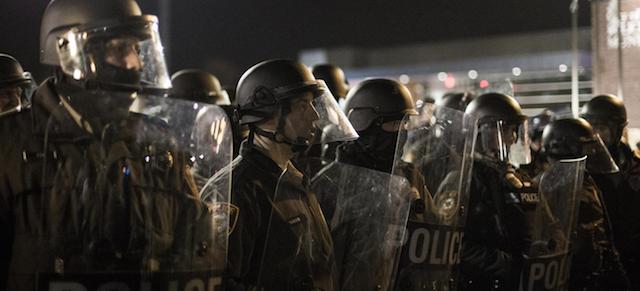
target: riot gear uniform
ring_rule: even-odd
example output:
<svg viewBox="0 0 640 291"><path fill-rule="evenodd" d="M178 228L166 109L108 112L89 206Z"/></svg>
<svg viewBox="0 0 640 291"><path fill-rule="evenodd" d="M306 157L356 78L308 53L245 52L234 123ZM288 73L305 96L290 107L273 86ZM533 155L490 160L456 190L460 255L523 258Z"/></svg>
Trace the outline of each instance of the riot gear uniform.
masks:
<svg viewBox="0 0 640 291"><path fill-rule="evenodd" d="M614 241L620 254L621 259L629 275L632 285L636 290L640 288L640 252L637 246L640 244L640 216L637 210L640 205L640 159L621 138L627 122L627 114L623 101L612 95L601 95L595 97L583 106L581 116L587 120L603 140L620 171L616 173L604 174L592 174L593 178L603 194L604 203L609 211L613 233Z"/></svg>
<svg viewBox="0 0 640 291"><path fill-rule="evenodd" d="M24 72L23 68L17 60L11 56L4 54L0 54L0 127L2 130L2 136L6 139L16 134L8 135L12 133L7 131L11 130L21 132L21 123L15 122L16 118L10 116L29 108L31 93L34 83L29 73ZM7 281L8 265L11 255L11 235L5 235L0 241L0 289L5 290ZM9 212L9 202L3 198L0 208L0 228L9 232L13 231L13 226L8 216L5 214ZM8 163L3 167L9 167Z"/></svg>
<svg viewBox="0 0 640 291"><path fill-rule="evenodd" d="M29 72L25 72L20 64L16 59L9 55L4 54L0 54L0 117L21 111L29 107L31 94L35 86L35 83Z"/></svg>
<svg viewBox="0 0 640 291"><path fill-rule="evenodd" d="M577 220L577 229L573 244L572 267L569 277L569 290L625 290L629 288L625 272L620 260L619 255L614 245L607 208L602 199L602 193L591 177L587 173L578 197L580 201ZM556 120L545 127L542 137L542 149L549 160L572 159L587 156L586 168L588 173L597 174L617 172L617 167L611 158L603 143L586 120L569 118Z"/></svg>
<svg viewBox="0 0 640 291"><path fill-rule="evenodd" d="M513 97L497 93L487 93L476 98L468 106L465 112L477 118L479 129L471 183L471 196L469 204L461 266L461 282L462 290L516 290L523 262L522 258L530 244L530 232L526 215L528 207L535 209L536 199L528 194L536 193L530 189L533 185L531 179L511 165L526 163L527 159L526 117L522 115L520 107Z"/></svg>
<svg viewBox="0 0 640 291"><path fill-rule="evenodd" d="M114 283L129 288L166 286L170 280L181 286L190 281L200 282L211 289L221 282L221 265L225 262L227 228L211 222L225 217L226 213L218 211L222 198L211 203L200 203L194 178L186 170L185 151L175 133L193 124L177 124L169 118L185 108L192 108L194 103L176 102L168 104L166 98L158 98L152 93L163 93L171 86L164 62L155 15L142 15L136 2L129 0L102 1L70 0L54 0L46 7L41 28L41 63L56 66L56 75L43 83L34 93L32 110L14 116L20 134L12 140L4 137L15 136L16 128L2 128L0 148L5 166L0 170L2 206L1 221L10 221L12 247L8 251L2 243L2 266L8 265L8 290L55 289L70 285L91 289ZM207 144L197 148L211 147L212 141ZM220 110L218 116L225 118Z"/></svg>
<svg viewBox="0 0 640 291"><path fill-rule="evenodd" d="M399 126L407 114L416 114L410 92L401 84L395 81L386 79L371 79L362 82L349 91L345 112L360 136L358 140L346 142L338 146L336 162L330 164L314 177L313 185L317 192L324 213L330 223L332 236L336 247L338 275L341 290L389 290L394 274L393 265L398 245L388 233L404 227L410 203L410 192L392 182L392 174L396 142L398 138ZM344 176L351 177L356 181L343 180ZM391 124L389 129L384 123Z"/></svg>
<svg viewBox="0 0 640 291"><path fill-rule="evenodd" d="M227 288L256 288L264 290L336 290L335 264L331 237L315 195L308 189L308 180L289 162L295 152L303 150L314 141L313 133L316 128L331 136L333 141L356 138L355 132L337 106L334 99L321 81L315 79L308 68L294 61L284 60L268 60L254 66L245 72L238 83L236 93L240 116L240 123L248 125L250 129L249 136L242 146L240 154L229 167L219 173L231 172L232 202L239 210L238 221L230 235ZM218 190L226 187L224 176L217 174L209 182L203 191L203 200L215 197Z"/></svg>

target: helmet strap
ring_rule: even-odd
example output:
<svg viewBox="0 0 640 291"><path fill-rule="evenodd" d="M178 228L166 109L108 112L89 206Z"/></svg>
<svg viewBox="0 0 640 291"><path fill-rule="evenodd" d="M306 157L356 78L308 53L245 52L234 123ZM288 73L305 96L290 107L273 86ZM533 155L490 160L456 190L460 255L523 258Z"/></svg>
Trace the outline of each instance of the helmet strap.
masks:
<svg viewBox="0 0 640 291"><path fill-rule="evenodd" d="M248 141L248 142L253 145L254 135L259 135L265 137L270 140L276 143L285 144L290 146L293 152L301 152L307 149L309 145L307 141L301 138L297 140L293 140L285 136L284 133L279 133L278 131L274 132L270 132L259 128L255 126L251 126Z"/></svg>
<svg viewBox="0 0 640 291"><path fill-rule="evenodd" d="M281 106L281 113L278 119L277 126L275 132L270 132L262 129L254 125L250 126L250 132L248 140L249 144L253 144L254 134L256 134L267 138L272 141L277 143L289 145L293 152L302 152L309 148L309 143L306 139L299 137L294 140L286 136L285 131L285 118L288 114L290 110L287 102Z"/></svg>

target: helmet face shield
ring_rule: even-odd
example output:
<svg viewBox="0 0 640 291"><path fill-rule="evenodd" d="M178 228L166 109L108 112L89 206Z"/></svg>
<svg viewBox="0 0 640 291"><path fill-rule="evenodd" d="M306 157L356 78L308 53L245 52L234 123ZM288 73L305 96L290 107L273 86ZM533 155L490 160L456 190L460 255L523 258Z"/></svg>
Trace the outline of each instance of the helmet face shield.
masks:
<svg viewBox="0 0 640 291"><path fill-rule="evenodd" d="M619 171L618 167L611 156L608 150L603 141L597 133L593 140L588 142L584 143L583 148L583 153L587 156L586 167L589 172L595 174L602 174L615 173Z"/></svg>
<svg viewBox="0 0 640 291"><path fill-rule="evenodd" d="M610 122L598 120L589 120L590 123L593 129L599 136L603 143L608 146L613 146L619 142L620 136L618 129L619 125L614 122Z"/></svg>
<svg viewBox="0 0 640 291"><path fill-rule="evenodd" d="M301 92L290 100L289 108L284 120L284 134L289 141L298 145L323 144L332 142L353 140L358 138L358 135L347 118L341 110L333 96L323 82L319 81L318 86L313 88L313 90Z"/></svg>
<svg viewBox="0 0 640 291"><path fill-rule="evenodd" d="M524 120L517 122L501 120L487 121L480 123L479 128L479 140L478 148L481 153L496 159L500 161L509 163L515 166L531 163L530 140L528 134L528 122L525 118Z"/></svg>
<svg viewBox="0 0 640 291"><path fill-rule="evenodd" d="M31 80L30 74L25 72L25 78L29 77L28 81L27 81L10 86L0 88L0 117L17 112L21 111L25 108L29 106L30 102L30 97L35 88L35 84Z"/></svg>
<svg viewBox="0 0 640 291"><path fill-rule="evenodd" d="M22 107L21 96L24 90L20 87L11 87L7 88L0 88L0 116L7 114L11 112L17 112Z"/></svg>
<svg viewBox="0 0 640 291"><path fill-rule="evenodd" d="M144 16L135 18L131 21L120 23L116 25L87 28L73 28L61 36L58 41L58 53L62 70L76 80L94 80L102 84L135 89L151 88L156 89L168 89L171 85L164 58L163 49L159 36L158 27L155 17Z"/></svg>

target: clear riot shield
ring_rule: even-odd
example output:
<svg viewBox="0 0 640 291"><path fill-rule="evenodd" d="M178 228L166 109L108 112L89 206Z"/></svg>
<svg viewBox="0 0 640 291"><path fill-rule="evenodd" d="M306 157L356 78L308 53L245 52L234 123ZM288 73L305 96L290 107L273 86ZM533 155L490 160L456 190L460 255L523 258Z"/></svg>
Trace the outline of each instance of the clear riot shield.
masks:
<svg viewBox="0 0 640 291"><path fill-rule="evenodd" d="M425 103L418 116L412 116L407 119L406 126L400 133L393 170L394 175L406 177L410 180L413 193L411 211L407 225L407 234L404 238L402 253L399 259L396 282L396 290L456 290L457 268L460 262L461 246L464 235L463 230L466 218L465 207L468 203L473 146L475 141L475 120L460 111Z"/></svg>
<svg viewBox="0 0 640 291"><path fill-rule="evenodd" d="M570 252L570 242L573 230L576 226L579 202L578 194L581 189L585 166L585 158L571 160L562 160L553 164L540 175L538 188L540 200L531 221L531 245L529 250L525 255L523 270L521 277L519 291L554 290L567 290L571 259Z"/></svg>
<svg viewBox="0 0 640 291"><path fill-rule="evenodd" d="M37 290L219 290L226 259L229 224L234 213L230 203L230 188L219 191L218 195L203 203L200 198L196 176L210 176L222 165L230 163L232 154L231 131L220 124L228 124L224 111L216 106L208 106L185 101L135 94L81 92L62 99L51 113L44 136L45 155L42 177L44 183L42 213L51 270L37 274Z"/></svg>
<svg viewBox="0 0 640 291"><path fill-rule="evenodd" d="M317 174L312 181L312 190L317 196L329 227L333 241L338 283L338 290L392 290L395 263L400 250L400 244L410 207L410 189L408 181L404 178L377 171L337 162L334 162Z"/></svg>

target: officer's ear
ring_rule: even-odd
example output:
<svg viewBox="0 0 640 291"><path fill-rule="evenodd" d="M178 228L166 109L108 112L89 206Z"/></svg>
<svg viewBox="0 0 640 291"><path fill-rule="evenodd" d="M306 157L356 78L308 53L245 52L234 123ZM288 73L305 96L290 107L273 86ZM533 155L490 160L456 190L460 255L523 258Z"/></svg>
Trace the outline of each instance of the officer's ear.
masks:
<svg viewBox="0 0 640 291"><path fill-rule="evenodd" d="M275 132L277 128L278 124L282 111L282 110L281 106L278 106L278 108L273 115L269 118L255 125L257 127L263 130L265 130L271 132Z"/></svg>
<svg viewBox="0 0 640 291"><path fill-rule="evenodd" d="M273 132L276 130L277 126L277 122L278 118L277 116L274 116L270 118L265 120L264 121L257 124L255 126L261 129L266 131Z"/></svg>

